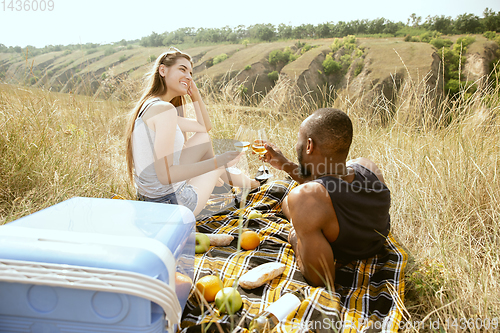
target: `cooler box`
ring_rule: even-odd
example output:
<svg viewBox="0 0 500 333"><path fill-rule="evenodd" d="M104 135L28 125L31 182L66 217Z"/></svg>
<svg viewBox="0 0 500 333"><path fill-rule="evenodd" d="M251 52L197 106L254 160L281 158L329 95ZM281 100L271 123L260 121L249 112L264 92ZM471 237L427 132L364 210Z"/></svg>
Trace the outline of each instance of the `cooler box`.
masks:
<svg viewBox="0 0 500 333"><path fill-rule="evenodd" d="M156 332L173 331L178 323L189 294L193 277L195 238L195 218L192 212L183 206L135 201L77 197L63 202L0 227L0 332L60 333L65 332Z"/></svg>

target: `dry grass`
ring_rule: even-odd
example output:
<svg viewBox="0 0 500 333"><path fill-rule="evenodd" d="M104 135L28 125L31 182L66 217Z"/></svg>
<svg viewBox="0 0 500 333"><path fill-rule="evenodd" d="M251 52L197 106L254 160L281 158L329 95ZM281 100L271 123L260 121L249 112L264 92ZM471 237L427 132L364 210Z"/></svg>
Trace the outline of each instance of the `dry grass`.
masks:
<svg viewBox="0 0 500 333"><path fill-rule="evenodd" d="M419 82L408 83L408 88L402 89L395 105L381 97L367 106L340 93L333 100L326 92L324 101L311 104L307 96L292 96L295 89L292 84L282 84L282 89L267 97L267 104L245 104L238 93L238 85L230 81L217 89L210 81L199 83L210 110L214 127L213 138L231 138L240 124L250 124L255 127L265 127L272 138L288 156L293 157L297 130L302 119L318 107L325 105L341 108L349 114L355 126L355 137L350 157L365 156L375 161L382 169L392 194L391 222L394 235L407 249L411 258L408 268L406 304L409 320L466 319L491 319L500 317L500 226L500 102L498 89L483 88L471 96L464 93L457 99L436 103L430 99L431 93L422 93ZM109 197L113 192L132 198L131 189L126 182L122 135L125 117L130 107L128 102L95 99L4 85L0 89L0 173L2 181L0 188L0 219L5 223L73 196ZM121 95L134 98L133 88ZM454 327L450 325L443 332L455 332ZM255 159L251 157L251 169L257 166ZM483 332L475 326L470 332Z"/></svg>

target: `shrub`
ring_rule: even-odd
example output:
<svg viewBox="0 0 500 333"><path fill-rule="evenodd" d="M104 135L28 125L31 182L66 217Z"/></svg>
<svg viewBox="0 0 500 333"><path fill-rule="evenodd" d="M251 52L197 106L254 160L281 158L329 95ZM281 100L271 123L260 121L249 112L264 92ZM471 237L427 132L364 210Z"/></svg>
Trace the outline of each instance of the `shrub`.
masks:
<svg viewBox="0 0 500 333"><path fill-rule="evenodd" d="M364 62L362 61L358 61L356 64L356 66L354 70L354 76L358 76L362 71L364 67Z"/></svg>
<svg viewBox="0 0 500 333"><path fill-rule="evenodd" d="M240 95L244 95L247 94L248 90L248 88L247 88L242 84L240 84L239 88L238 86L238 90L240 94Z"/></svg>
<svg viewBox="0 0 500 333"><path fill-rule="evenodd" d="M335 73L340 71L342 67L338 62L333 59L331 55L327 55L325 59L322 64L323 66L323 70L326 75L331 75L329 74Z"/></svg>
<svg viewBox="0 0 500 333"><path fill-rule="evenodd" d="M345 44L356 44L356 37L353 35L349 35L345 37L344 38L343 40Z"/></svg>
<svg viewBox="0 0 500 333"><path fill-rule="evenodd" d="M150 55L148 58L148 62L150 62L150 63L155 61L157 57L154 55Z"/></svg>
<svg viewBox="0 0 500 333"><path fill-rule="evenodd" d="M104 54L106 56L108 56L113 54L117 51L115 49L111 47L107 47L106 49L105 47Z"/></svg>
<svg viewBox="0 0 500 333"><path fill-rule="evenodd" d="M251 65L247 65L247 67L246 65L244 69L246 70L250 70L251 69Z"/></svg>
<svg viewBox="0 0 500 333"><path fill-rule="evenodd" d="M467 47L474 42L475 42L475 38L471 36L465 36L463 37L459 37L456 42L456 45L458 45L460 46L460 43L464 49L465 48Z"/></svg>
<svg viewBox="0 0 500 333"><path fill-rule="evenodd" d="M246 39L242 41L242 43L246 48L250 42L248 39Z"/></svg>
<svg viewBox="0 0 500 333"><path fill-rule="evenodd" d="M411 36L410 41L411 42L421 42L420 37L418 36Z"/></svg>
<svg viewBox="0 0 500 333"><path fill-rule="evenodd" d="M104 71L101 75L101 79L104 80L108 77L106 73Z"/></svg>
<svg viewBox="0 0 500 333"><path fill-rule="evenodd" d="M453 43L450 39L434 38L429 41L429 43L439 50L443 48L444 47L449 48Z"/></svg>
<svg viewBox="0 0 500 333"><path fill-rule="evenodd" d="M297 55L293 54L291 50L287 47L284 51L278 50L274 50L270 53L269 58L269 64L273 66L281 65L283 66L297 59L298 57Z"/></svg>
<svg viewBox="0 0 500 333"><path fill-rule="evenodd" d="M334 53L340 49L343 45L343 41L341 39L337 38L335 38L333 42L330 46L330 48Z"/></svg>
<svg viewBox="0 0 500 333"><path fill-rule="evenodd" d="M86 52L87 55L97 52L97 49L88 49Z"/></svg>
<svg viewBox="0 0 500 333"><path fill-rule="evenodd" d="M295 46L298 48L296 49L300 49L305 46L306 43L298 41L295 43Z"/></svg>
<svg viewBox="0 0 500 333"><path fill-rule="evenodd" d="M33 85L37 83L38 79L38 77L31 77L30 80L30 84Z"/></svg>
<svg viewBox="0 0 500 333"><path fill-rule="evenodd" d="M497 35L495 31L487 31L482 35L489 40L494 40Z"/></svg>
<svg viewBox="0 0 500 333"><path fill-rule="evenodd" d="M311 46L313 45L307 44L301 49L301 54L303 54L313 48L315 47Z"/></svg>
<svg viewBox="0 0 500 333"><path fill-rule="evenodd" d="M276 82L279 78L279 73L277 71L273 71L273 72L268 73L268 75L267 75L270 81L271 80L272 82Z"/></svg>
<svg viewBox="0 0 500 333"><path fill-rule="evenodd" d="M213 60L213 64L215 65L227 59L228 58L227 54L223 53L224 54L217 55Z"/></svg>
<svg viewBox="0 0 500 333"><path fill-rule="evenodd" d="M475 92L477 90L477 86L471 81L461 82L456 79L450 79L445 86L445 91L452 96L455 95L461 91L465 91L467 88L467 93L471 94Z"/></svg>
<svg viewBox="0 0 500 333"><path fill-rule="evenodd" d="M120 63L126 61L127 59L128 58L124 55L122 55L121 57L120 55L119 61Z"/></svg>
<svg viewBox="0 0 500 333"><path fill-rule="evenodd" d="M212 67L214 63L214 59L213 58L209 58L205 63L206 68L208 68Z"/></svg>
<svg viewBox="0 0 500 333"><path fill-rule="evenodd" d="M427 44L431 40L435 38L437 38L442 34L436 31L429 31L420 35L420 40L423 42L427 42Z"/></svg>
<svg viewBox="0 0 500 333"><path fill-rule="evenodd" d="M72 50L65 50L63 54L63 56L64 56L68 55L72 53Z"/></svg>
<svg viewBox="0 0 500 333"><path fill-rule="evenodd" d="M405 42L410 42L412 37L411 35L406 35L404 39Z"/></svg>

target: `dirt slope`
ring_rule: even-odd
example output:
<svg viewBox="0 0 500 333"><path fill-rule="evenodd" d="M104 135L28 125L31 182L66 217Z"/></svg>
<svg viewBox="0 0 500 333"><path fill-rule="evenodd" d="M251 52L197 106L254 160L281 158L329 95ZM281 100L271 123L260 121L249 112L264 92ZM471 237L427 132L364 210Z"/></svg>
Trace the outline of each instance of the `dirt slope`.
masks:
<svg viewBox="0 0 500 333"><path fill-rule="evenodd" d="M244 45L239 44L210 45L187 48L183 50L193 57L195 78L199 79L203 76L209 76L216 82L233 79L237 85L243 85L249 95L257 93L264 96L284 86L271 81L267 75L275 69L268 61L270 53L274 50L283 50L288 47L301 57L279 69L281 77L290 84L296 85L302 94L308 94L315 98L320 97L325 90L345 90L352 98L362 96L363 100L369 101L381 94L392 101L397 93L409 82L424 82L427 89L442 89L440 70L440 58L436 51L430 44L405 42L400 38L374 38L370 39L357 39L358 47L364 50L363 56L357 60L363 62L362 72L355 72L353 66L342 75L325 75L322 64L330 50L333 39L300 41L316 46L303 54L297 49L295 40ZM64 92L73 92L91 95L99 94L112 79L115 83L127 78L140 79L151 67L153 59L166 50L164 47L154 48L114 46L112 54L103 47L93 50L60 51L27 58L25 54L0 54L0 76L5 83L26 84ZM476 42L471 45L467 54L467 61L463 72L469 80L477 80L489 72L489 65L498 52L498 44L486 41L483 36L476 36ZM225 53L229 58L208 68L207 61Z"/></svg>

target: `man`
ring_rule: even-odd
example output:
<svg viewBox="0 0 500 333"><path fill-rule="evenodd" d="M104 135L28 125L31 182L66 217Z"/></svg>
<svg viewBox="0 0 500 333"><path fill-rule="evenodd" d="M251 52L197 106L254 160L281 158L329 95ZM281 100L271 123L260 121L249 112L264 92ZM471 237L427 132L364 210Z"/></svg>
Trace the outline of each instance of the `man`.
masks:
<svg viewBox="0 0 500 333"><path fill-rule="evenodd" d="M381 171L373 162L365 158L360 158L346 162L353 135L352 123L347 114L337 109L324 108L318 110L304 120L299 129L296 147L299 164L295 164L286 158L276 146L270 143L266 143L267 153L261 158L275 168L286 171L299 185L291 191L283 202L283 212L293 226L288 238L296 255L298 265L306 280L312 285L333 287L335 276L335 268L354 260L372 257L380 251L389 232L389 221L390 193L384 182Z"/></svg>

